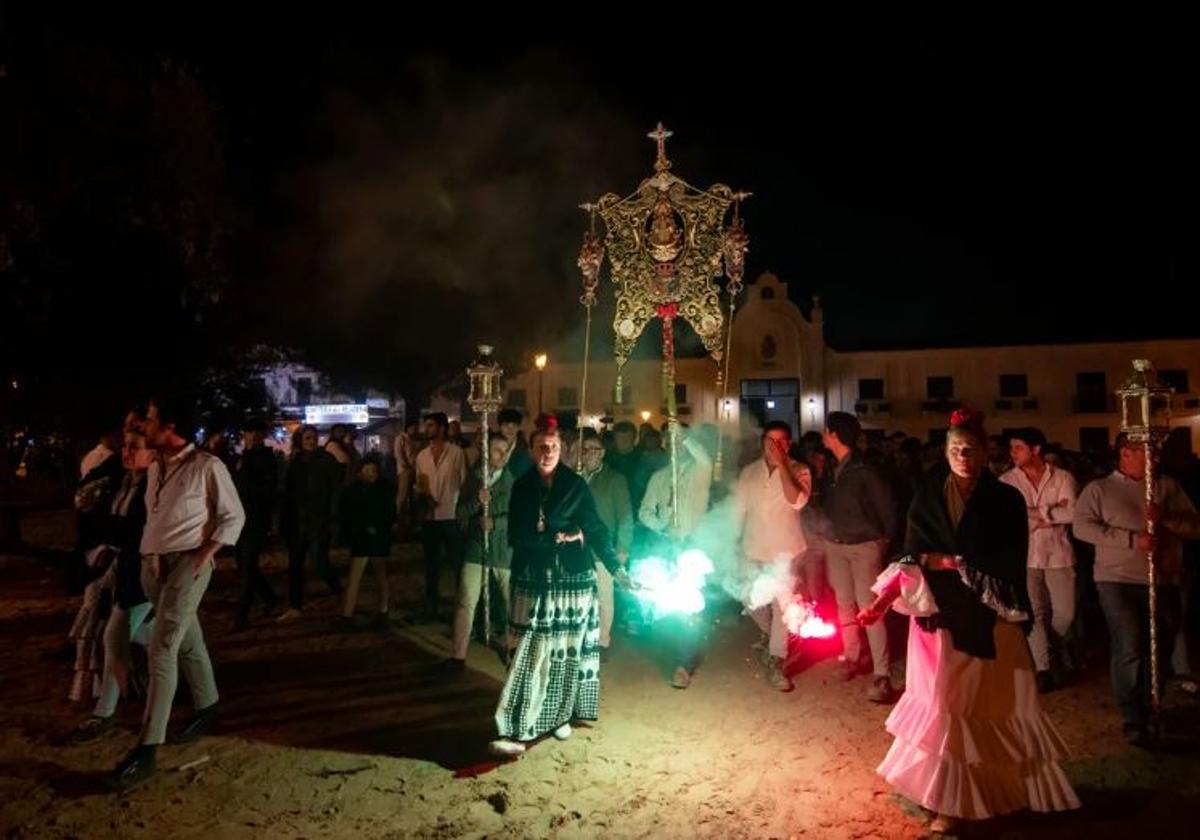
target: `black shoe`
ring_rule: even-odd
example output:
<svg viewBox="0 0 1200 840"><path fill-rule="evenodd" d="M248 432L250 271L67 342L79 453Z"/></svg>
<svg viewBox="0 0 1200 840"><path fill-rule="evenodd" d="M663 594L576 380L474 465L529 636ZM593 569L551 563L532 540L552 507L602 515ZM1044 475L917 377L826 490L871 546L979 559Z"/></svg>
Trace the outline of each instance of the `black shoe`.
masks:
<svg viewBox="0 0 1200 840"><path fill-rule="evenodd" d="M1057 687L1057 682L1050 671L1038 671L1035 678L1038 692L1042 694L1048 693L1054 691Z"/></svg>
<svg viewBox="0 0 1200 840"><path fill-rule="evenodd" d="M150 779L156 773L155 760L155 746L138 746L133 749L117 766L112 774L105 778L105 784L111 791L124 793L140 786Z"/></svg>
<svg viewBox="0 0 1200 840"><path fill-rule="evenodd" d="M76 642L68 642L46 654L46 658L58 662L73 662L76 656Z"/></svg>
<svg viewBox="0 0 1200 840"><path fill-rule="evenodd" d="M859 662L852 662L849 660L843 660L839 665L837 673L838 677L841 681L849 681L866 672Z"/></svg>
<svg viewBox="0 0 1200 840"><path fill-rule="evenodd" d="M889 677L881 675L875 677L871 687L867 693L867 699L871 702L882 704L889 704L893 702L895 698L895 693L891 685Z"/></svg>
<svg viewBox="0 0 1200 840"><path fill-rule="evenodd" d="M196 712L190 722L180 730L169 736L168 743L175 745L191 743L197 740L202 736L211 733L216 725L216 705L214 704Z"/></svg>
<svg viewBox="0 0 1200 840"><path fill-rule="evenodd" d="M436 664L435 669L440 673L447 675L454 675L464 673L466 668L465 659L449 658Z"/></svg>
<svg viewBox="0 0 1200 840"><path fill-rule="evenodd" d="M104 737L112 731L114 724L113 716L105 717L93 716L80 725L68 738L68 742L72 745L81 745L94 743Z"/></svg>
<svg viewBox="0 0 1200 840"><path fill-rule="evenodd" d="M1123 737L1128 745L1144 749L1150 749L1153 744L1153 740L1147 727L1135 724L1123 724Z"/></svg>
<svg viewBox="0 0 1200 840"><path fill-rule="evenodd" d="M772 656L769 664L766 669L766 677L768 685L780 692L791 692L794 688L794 684L790 677L785 674L782 667L782 661Z"/></svg>

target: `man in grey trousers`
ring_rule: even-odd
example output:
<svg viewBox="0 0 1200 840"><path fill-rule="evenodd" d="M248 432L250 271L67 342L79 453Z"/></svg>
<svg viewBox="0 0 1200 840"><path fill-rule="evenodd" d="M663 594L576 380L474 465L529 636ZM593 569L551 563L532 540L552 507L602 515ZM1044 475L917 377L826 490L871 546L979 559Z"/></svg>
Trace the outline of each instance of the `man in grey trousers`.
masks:
<svg viewBox="0 0 1200 840"><path fill-rule="evenodd" d="M867 667L861 661L861 642L855 616L873 602L872 584L883 569L891 542L897 532L898 513L891 489L875 468L865 462L855 448L862 428L855 416L844 412L830 412L822 440L836 459L825 502L825 512L829 518L832 534L824 544L828 578L836 596L844 650L842 677L848 680L865 671ZM880 622L867 628L873 680L867 695L872 702L887 703L895 699L890 680L891 661L886 627Z"/></svg>
<svg viewBox="0 0 1200 840"><path fill-rule="evenodd" d="M193 401L156 396L149 404L141 423L147 443L158 455L148 470L146 493L147 520L141 543L143 586L155 609L155 621L148 651L150 677L140 742L117 767L108 781L111 788L124 792L153 776L157 746L167 741L167 727L181 667L192 690L195 717L170 739L172 743L186 743L213 729L218 694L197 611L212 575L215 554L223 545L235 545L246 518L228 470L218 458L200 450L191 441L195 430Z"/></svg>

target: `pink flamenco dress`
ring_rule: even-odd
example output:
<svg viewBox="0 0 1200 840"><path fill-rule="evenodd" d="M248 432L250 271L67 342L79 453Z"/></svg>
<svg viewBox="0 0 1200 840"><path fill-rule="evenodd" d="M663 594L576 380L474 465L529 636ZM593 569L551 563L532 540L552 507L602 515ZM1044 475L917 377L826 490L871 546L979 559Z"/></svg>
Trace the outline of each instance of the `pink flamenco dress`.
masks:
<svg viewBox="0 0 1200 840"><path fill-rule="evenodd" d="M996 657L982 658L956 650L948 629L925 629L916 619L936 615L939 607L919 565L893 563L881 574L873 588L879 596L899 583L899 594L891 608L912 617L908 641L906 690L885 723L895 740L877 771L901 794L931 811L960 819L978 820L1026 809L1043 812L1080 808L1080 802L1059 764L1069 756L1063 740L1040 707L1032 660L1020 622L1027 617L994 603L987 605L998 611L993 630Z"/></svg>

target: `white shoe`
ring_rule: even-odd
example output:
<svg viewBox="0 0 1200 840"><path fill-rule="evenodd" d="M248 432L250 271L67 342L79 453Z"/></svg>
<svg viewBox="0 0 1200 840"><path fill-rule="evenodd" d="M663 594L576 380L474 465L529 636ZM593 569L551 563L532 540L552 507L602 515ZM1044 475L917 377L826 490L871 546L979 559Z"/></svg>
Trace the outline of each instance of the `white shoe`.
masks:
<svg viewBox="0 0 1200 840"><path fill-rule="evenodd" d="M302 613L299 609L293 608L289 608L278 616L276 620L277 623L284 623L302 617Z"/></svg>
<svg viewBox="0 0 1200 840"><path fill-rule="evenodd" d="M527 750L523 743L507 739L498 739L489 743L489 752L493 755L504 757L516 757L521 755Z"/></svg>
<svg viewBox="0 0 1200 840"><path fill-rule="evenodd" d="M565 723L552 731L553 737L560 741L566 741L572 734L572 728L569 723Z"/></svg>

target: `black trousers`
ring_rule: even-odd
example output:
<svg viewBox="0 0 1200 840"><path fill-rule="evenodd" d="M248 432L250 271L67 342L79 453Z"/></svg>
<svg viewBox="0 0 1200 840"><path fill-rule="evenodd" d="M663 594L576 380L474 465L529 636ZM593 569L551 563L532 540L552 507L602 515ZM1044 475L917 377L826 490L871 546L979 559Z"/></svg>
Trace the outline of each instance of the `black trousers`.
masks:
<svg viewBox="0 0 1200 840"><path fill-rule="evenodd" d="M236 611L237 619L246 621L256 596L267 606L273 606L279 602L279 598L266 579L260 568L260 557L266 541L267 533L265 529L248 527L243 531L236 545L235 552L240 575L240 589Z"/></svg>
<svg viewBox="0 0 1200 840"><path fill-rule="evenodd" d="M448 568L457 576L461 567L463 548L463 535L457 520L427 520L421 525L426 574L426 609L431 612L436 612L439 600L439 587L442 570Z"/></svg>
<svg viewBox="0 0 1200 840"><path fill-rule="evenodd" d="M305 590L305 568L307 559L310 554L314 556L318 574L323 578L333 594L340 595L342 589L339 577L329 558L330 539L328 535L304 535L293 540L289 548L289 599L291 608L301 609Z"/></svg>

